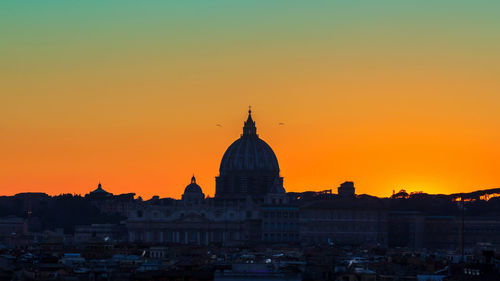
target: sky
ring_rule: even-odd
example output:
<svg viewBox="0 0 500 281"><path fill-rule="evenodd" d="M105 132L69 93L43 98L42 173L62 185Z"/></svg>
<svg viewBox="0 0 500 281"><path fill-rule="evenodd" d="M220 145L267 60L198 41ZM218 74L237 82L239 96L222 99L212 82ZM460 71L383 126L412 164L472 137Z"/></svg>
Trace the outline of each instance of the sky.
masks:
<svg viewBox="0 0 500 281"><path fill-rule="evenodd" d="M193 173L206 195L213 196L221 158L227 147L240 136L249 105L259 134L276 152L287 191L336 189L343 181L354 181L357 193L387 196L402 189L432 193L453 193L500 187L500 16L500 1L423 0L419 1L229 1L70 1L7 1L0 2L0 194L11 195L22 192L33 192L86 194L100 181L108 192L119 193L133 192L146 199L155 196L180 198Z"/></svg>

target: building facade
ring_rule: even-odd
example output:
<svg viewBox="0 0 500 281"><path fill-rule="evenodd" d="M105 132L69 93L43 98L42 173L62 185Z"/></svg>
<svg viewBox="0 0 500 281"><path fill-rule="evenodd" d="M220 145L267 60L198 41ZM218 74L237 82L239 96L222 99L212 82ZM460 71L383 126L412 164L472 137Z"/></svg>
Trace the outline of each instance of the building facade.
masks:
<svg viewBox="0 0 500 281"><path fill-rule="evenodd" d="M300 237L301 242L308 243L352 245L361 245L365 244L380 245L384 246L387 245L387 209L379 199L363 198L353 198L349 200L341 198L326 200L315 200L306 204L301 205L299 213Z"/></svg>

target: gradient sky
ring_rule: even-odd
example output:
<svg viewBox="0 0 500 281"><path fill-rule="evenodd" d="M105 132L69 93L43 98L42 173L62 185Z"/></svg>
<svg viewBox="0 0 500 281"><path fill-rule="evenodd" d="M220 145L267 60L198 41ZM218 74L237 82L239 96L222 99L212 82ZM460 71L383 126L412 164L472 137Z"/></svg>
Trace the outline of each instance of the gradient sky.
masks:
<svg viewBox="0 0 500 281"><path fill-rule="evenodd" d="M6 1L0 2L0 194L40 191L50 193L87 193L101 181L105 189L114 193L134 192L146 198L156 195L179 198L193 173L206 194L213 196L220 161L225 150L240 135L248 104L252 105L258 133L276 152L287 191L335 189L344 180L353 180L358 192L388 197L394 190L452 193L500 186L500 1L423 1L214 1Z"/></svg>

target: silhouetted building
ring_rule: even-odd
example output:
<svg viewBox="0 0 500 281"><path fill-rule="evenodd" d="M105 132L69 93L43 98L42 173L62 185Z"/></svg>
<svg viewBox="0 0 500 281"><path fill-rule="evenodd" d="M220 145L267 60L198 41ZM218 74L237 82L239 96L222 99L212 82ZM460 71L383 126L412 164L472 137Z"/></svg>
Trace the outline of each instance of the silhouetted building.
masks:
<svg viewBox="0 0 500 281"><path fill-rule="evenodd" d="M191 183L185 188L184 193L182 196L182 200L190 204L199 204L205 197L204 193L203 193L201 188L196 182L195 176L193 175L191 179Z"/></svg>
<svg viewBox="0 0 500 281"><path fill-rule="evenodd" d="M297 207L289 204L283 184L283 179L279 174L279 167L277 159L272 149L257 135L255 124L249 111L247 120L244 124L243 133L239 139L229 146L222 158L220 166L220 174L216 179L216 191L215 198L205 198L200 186L196 184L196 180L193 175L190 184L186 187L181 200L175 200L167 205L144 205L129 213L128 220L129 237L130 241L183 243L188 244L200 244L221 243L226 245L257 242L264 239L268 242L291 242L298 241ZM283 222L275 222L277 215L287 217ZM263 212L269 215L263 221Z"/></svg>
<svg viewBox="0 0 500 281"><path fill-rule="evenodd" d="M349 181L347 181L343 183L338 188L338 195L339 197L344 199L353 198L355 197L355 192L354 183Z"/></svg>
<svg viewBox="0 0 500 281"><path fill-rule="evenodd" d="M424 247L431 249L448 249L446 250L459 249L460 247L460 220L453 216L428 216L425 218L424 235Z"/></svg>
<svg viewBox="0 0 500 281"><path fill-rule="evenodd" d="M85 195L85 199L90 200L93 206L97 207L101 213L109 215L119 215L125 217L127 216L130 206L134 204L134 199L135 193L130 193L115 195L103 189L101 183L99 183L96 189Z"/></svg>
<svg viewBox="0 0 500 281"><path fill-rule="evenodd" d="M300 238L301 242L310 243L321 243L359 245L364 244L387 245L387 209L380 199L361 199L351 200L335 199L333 200L323 200L308 202L307 204L300 206Z"/></svg>
<svg viewBox="0 0 500 281"><path fill-rule="evenodd" d="M280 243L294 243L299 242L299 209L297 205L289 204L271 204L262 206L263 217L262 218L262 238L263 242Z"/></svg>
<svg viewBox="0 0 500 281"><path fill-rule="evenodd" d="M391 211L388 215L388 247L407 247L411 249L419 249L423 247L424 239L425 216L422 212L414 211Z"/></svg>
<svg viewBox="0 0 500 281"><path fill-rule="evenodd" d="M463 223L464 223L463 232L464 245L466 249L472 249L478 247L493 247L499 249L500 247L500 219L498 216L486 217L482 216L478 217L472 217L468 216L464 218ZM461 220L459 220L461 225Z"/></svg>
<svg viewBox="0 0 500 281"><path fill-rule="evenodd" d="M425 218L424 237L424 247L431 249L448 249L450 250L462 248L462 238L463 244L465 250L471 250L475 248L487 247L500 248L500 218L496 217L465 217L462 222L462 217L450 216L428 216Z"/></svg>
<svg viewBox="0 0 500 281"><path fill-rule="evenodd" d="M103 189L101 184L99 181L97 188L85 196L86 198L97 199L105 199L105 198L113 196L113 194L108 192Z"/></svg>
<svg viewBox="0 0 500 281"><path fill-rule="evenodd" d="M216 179L216 198L242 202L245 201L248 195L258 202L263 203L265 195L269 193L273 187L277 184L282 186L283 180L279 173L279 167L277 157L269 145L259 137L256 131L256 127L249 110L248 120L244 123L242 136L230 145L224 154L222 158L219 171L219 175Z"/></svg>
<svg viewBox="0 0 500 281"><path fill-rule="evenodd" d="M216 178L216 192L214 198L206 198L194 175L185 189L181 200L156 197L149 201L135 200L130 196L121 201L111 194L102 189L101 185L87 196L105 213L127 213L128 240L132 242L161 243L244 245L268 243L273 244L296 243L318 243L359 245L363 244L410 248L457 249L463 237L465 247L473 247L478 243L497 243L500 232L500 224L490 217L466 219L463 233L453 198L441 195L435 196L419 193L409 194L403 191L388 199L381 199L366 195L356 195L354 183L348 180L338 187L338 194L332 194L331 189L319 192L286 193L280 171L277 158L270 146L258 136L250 110L241 136L228 147L221 160L219 174ZM121 202L127 207L117 208Z"/></svg>

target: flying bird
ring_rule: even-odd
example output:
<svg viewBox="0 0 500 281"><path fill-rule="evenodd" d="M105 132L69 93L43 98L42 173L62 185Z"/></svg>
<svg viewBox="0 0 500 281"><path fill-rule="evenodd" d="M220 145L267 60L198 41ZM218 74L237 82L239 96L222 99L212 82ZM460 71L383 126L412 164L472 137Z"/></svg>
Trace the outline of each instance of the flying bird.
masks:
<svg viewBox="0 0 500 281"><path fill-rule="evenodd" d="M222 127L222 125L220 124L216 124L217 127Z"/></svg>
<svg viewBox="0 0 500 281"><path fill-rule="evenodd" d="M280 121L279 126L282 126L286 124L281 122Z"/></svg>

